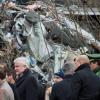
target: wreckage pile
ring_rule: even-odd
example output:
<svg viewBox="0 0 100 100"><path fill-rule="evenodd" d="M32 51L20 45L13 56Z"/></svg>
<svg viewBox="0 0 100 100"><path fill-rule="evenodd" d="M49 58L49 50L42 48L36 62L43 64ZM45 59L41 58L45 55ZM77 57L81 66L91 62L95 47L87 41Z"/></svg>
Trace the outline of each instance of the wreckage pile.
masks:
<svg viewBox="0 0 100 100"><path fill-rule="evenodd" d="M27 56L34 70L41 74L43 77L44 73L40 70L44 68L50 72L54 71L55 72L59 70L66 60L67 58L67 61L72 60L74 54L75 57L78 54L86 53L86 52L90 53L94 53L95 52L100 53L100 14L99 9L95 7L91 8L88 4L86 7L86 2L82 7L73 2L73 0L70 1L68 6L68 2L64 3L66 5L61 4L61 0L59 4L57 0L56 1L56 3L48 0L39 1L35 0L33 5L34 9L30 11L23 6L19 5L16 5L9 7L2 5L0 11L0 56L1 62L7 62L9 66L10 67L11 67L13 59L19 55L23 55Z"/></svg>

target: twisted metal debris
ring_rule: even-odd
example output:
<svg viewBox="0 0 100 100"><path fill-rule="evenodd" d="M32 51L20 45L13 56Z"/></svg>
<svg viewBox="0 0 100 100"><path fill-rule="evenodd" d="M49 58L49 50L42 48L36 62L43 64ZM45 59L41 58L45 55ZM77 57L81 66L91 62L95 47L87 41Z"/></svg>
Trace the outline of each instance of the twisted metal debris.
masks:
<svg viewBox="0 0 100 100"><path fill-rule="evenodd" d="M93 7L87 2L79 0L77 0L81 2L76 2L72 0L71 1L65 0L63 5L55 2L51 0L47 0L39 1L35 0L33 5L40 5L37 7L35 6L35 9L32 11L27 10L25 6L17 5L11 7L7 7L7 4L1 6L0 13L0 56L1 62L7 62L10 68L11 66L14 58L21 55L32 57L36 60L37 63L33 64L32 65L38 73L40 73L44 74L41 71L45 66L49 73L51 71L50 68L55 72L59 70L63 65L66 60L72 60L73 55L75 56L78 54L86 53L87 52L91 53L96 52L100 52L100 17L99 6L97 7ZM35 65L39 66L37 70L37 67L34 67ZM26 54L27 51L27 56Z"/></svg>

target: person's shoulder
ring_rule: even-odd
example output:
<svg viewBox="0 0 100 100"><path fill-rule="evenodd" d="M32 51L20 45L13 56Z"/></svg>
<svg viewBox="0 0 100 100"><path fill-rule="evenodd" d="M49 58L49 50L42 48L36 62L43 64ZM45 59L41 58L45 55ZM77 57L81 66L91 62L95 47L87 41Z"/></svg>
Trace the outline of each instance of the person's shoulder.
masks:
<svg viewBox="0 0 100 100"><path fill-rule="evenodd" d="M0 89L0 93L2 96L2 100L8 100L5 98L9 98L9 97L8 93L6 89ZM1 97L1 96L0 95L0 97Z"/></svg>
<svg viewBox="0 0 100 100"><path fill-rule="evenodd" d="M85 68L81 70L80 70L76 72L75 72L74 76L81 78L87 76L92 76L90 75L95 74L89 69L91 68Z"/></svg>
<svg viewBox="0 0 100 100"><path fill-rule="evenodd" d="M62 81L54 84L53 87L56 88L62 87L65 83L65 80L62 80Z"/></svg>
<svg viewBox="0 0 100 100"><path fill-rule="evenodd" d="M79 81L77 82L81 81L81 77L84 75L81 73L81 69L80 71L75 72L73 75L71 80L75 82L76 82ZM81 74L82 74L82 75L81 76Z"/></svg>
<svg viewBox="0 0 100 100"><path fill-rule="evenodd" d="M24 76L26 80L29 79L27 80L34 79L35 79L35 77L31 70L29 69L27 69L25 74L24 75Z"/></svg>
<svg viewBox="0 0 100 100"><path fill-rule="evenodd" d="M33 76L35 75L30 74L32 75L28 75L25 80L25 83L31 84L32 83L37 83L37 79Z"/></svg>
<svg viewBox="0 0 100 100"><path fill-rule="evenodd" d="M32 80L35 79L34 75L32 74L28 76L27 77L26 79L28 80Z"/></svg>
<svg viewBox="0 0 100 100"><path fill-rule="evenodd" d="M100 70L96 72L96 75L100 77Z"/></svg>
<svg viewBox="0 0 100 100"><path fill-rule="evenodd" d="M80 70L76 71L74 75L81 77L82 76L88 74L92 72L90 69L90 67L85 67Z"/></svg>
<svg viewBox="0 0 100 100"><path fill-rule="evenodd" d="M76 74L73 75L73 79L74 79L77 80L75 79L82 81L80 80L91 78L89 77L96 79L96 77L99 78L93 71L92 72L90 68L87 69L87 68L80 70L74 73Z"/></svg>

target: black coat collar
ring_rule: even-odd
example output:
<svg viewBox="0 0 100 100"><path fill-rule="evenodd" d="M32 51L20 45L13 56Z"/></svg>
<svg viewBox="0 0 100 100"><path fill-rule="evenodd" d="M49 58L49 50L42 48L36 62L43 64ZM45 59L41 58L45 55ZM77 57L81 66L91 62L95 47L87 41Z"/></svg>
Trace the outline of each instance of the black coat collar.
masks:
<svg viewBox="0 0 100 100"><path fill-rule="evenodd" d="M76 72L85 68L90 68L89 64L87 63L81 65L74 71Z"/></svg>
<svg viewBox="0 0 100 100"><path fill-rule="evenodd" d="M28 69L24 69L26 70L21 74L19 75L16 81L16 82L20 83L24 81L25 79L26 78L32 74L30 70L31 69L26 68Z"/></svg>
<svg viewBox="0 0 100 100"><path fill-rule="evenodd" d="M65 75L64 79L69 78L70 78L74 75L71 74L67 74L69 75Z"/></svg>
<svg viewBox="0 0 100 100"><path fill-rule="evenodd" d="M26 68L28 69L23 70L25 71L18 76L21 77L29 75L31 73L30 69Z"/></svg>

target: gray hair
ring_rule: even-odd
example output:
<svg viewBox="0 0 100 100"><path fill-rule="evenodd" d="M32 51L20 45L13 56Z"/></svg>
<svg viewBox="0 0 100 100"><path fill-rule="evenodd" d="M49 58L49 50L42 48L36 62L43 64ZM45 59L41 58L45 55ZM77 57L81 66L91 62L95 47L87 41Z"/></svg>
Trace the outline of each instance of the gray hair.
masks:
<svg viewBox="0 0 100 100"><path fill-rule="evenodd" d="M62 69L63 70L65 75L72 74L73 74L75 70L75 66L74 63L70 62L69 62L65 63L65 64Z"/></svg>
<svg viewBox="0 0 100 100"><path fill-rule="evenodd" d="M25 64L25 67L29 68L30 64L28 59L29 58L25 57L21 56L23 57L19 57L14 60L14 63L18 62L23 64L24 66Z"/></svg>

